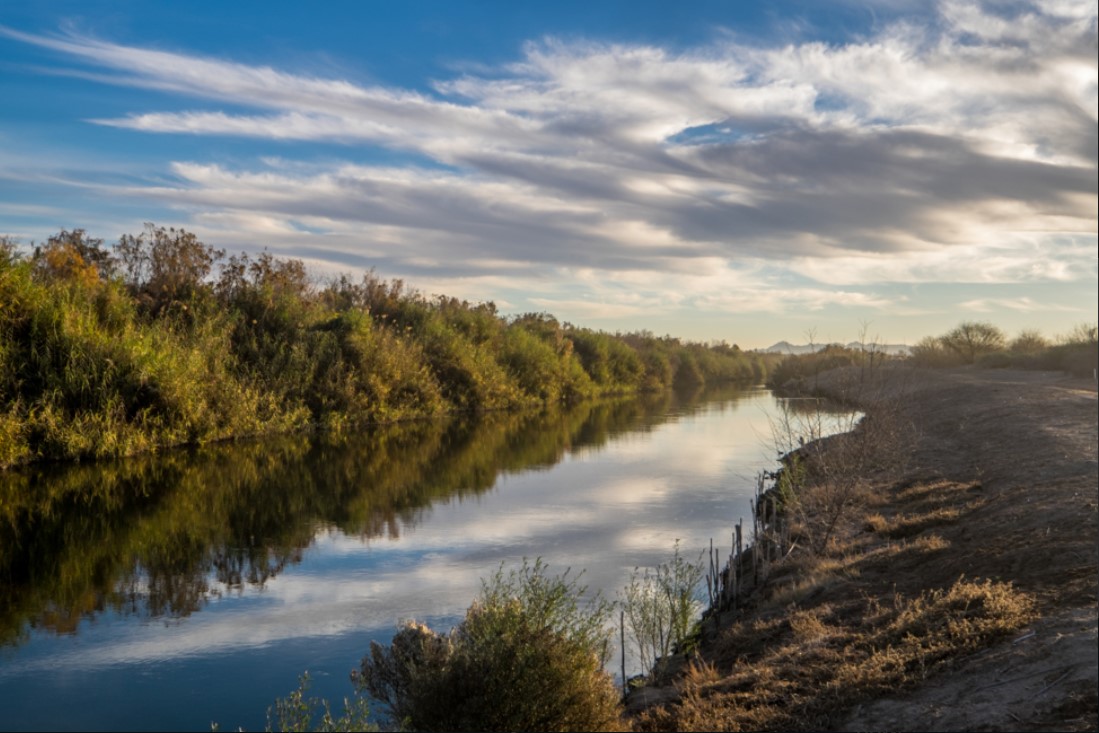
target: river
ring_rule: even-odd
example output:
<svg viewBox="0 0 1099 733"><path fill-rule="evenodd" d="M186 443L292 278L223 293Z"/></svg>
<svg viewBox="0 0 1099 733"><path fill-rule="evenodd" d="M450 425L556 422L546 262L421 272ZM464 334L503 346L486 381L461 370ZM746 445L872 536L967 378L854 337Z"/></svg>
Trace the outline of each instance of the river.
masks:
<svg viewBox="0 0 1099 733"><path fill-rule="evenodd" d="M712 540L727 553L731 528L748 514L758 472L774 467L776 455L771 426L785 404L763 389L724 389L687 395L666 394L598 401L559 411L508 413L401 424L342 435L298 436L213 446L91 465L47 466L0 476L0 730L199 730L217 721L223 729L263 730L267 706L296 687L297 676L308 669L315 693L336 701L351 693L348 675L374 640L387 642L400 622L413 617L441 631L455 625L479 590L481 577L539 556L556 572L583 570L582 582L613 600L635 569L670 559L675 540L692 560Z"/></svg>

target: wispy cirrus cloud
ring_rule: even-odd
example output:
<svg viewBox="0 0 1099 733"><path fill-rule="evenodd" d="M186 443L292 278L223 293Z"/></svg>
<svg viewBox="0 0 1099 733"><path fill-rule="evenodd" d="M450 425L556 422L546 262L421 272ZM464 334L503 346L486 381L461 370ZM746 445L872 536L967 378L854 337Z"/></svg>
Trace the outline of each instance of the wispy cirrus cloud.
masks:
<svg viewBox="0 0 1099 733"><path fill-rule="evenodd" d="M980 313L988 313L1003 309L1007 309L1026 313L1050 310L1064 312L1070 312L1074 310L1064 306L1039 303L1028 297L1018 298L980 299L971 300L960 303L959 307L964 310Z"/></svg>

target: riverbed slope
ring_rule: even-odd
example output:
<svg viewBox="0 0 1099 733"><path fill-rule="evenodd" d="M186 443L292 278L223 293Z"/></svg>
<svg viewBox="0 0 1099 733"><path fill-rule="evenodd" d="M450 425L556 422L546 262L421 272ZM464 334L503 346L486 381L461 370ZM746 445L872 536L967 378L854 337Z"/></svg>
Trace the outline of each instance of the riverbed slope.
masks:
<svg viewBox="0 0 1099 733"><path fill-rule="evenodd" d="M820 374L801 386L801 390L840 399L865 409L872 418L859 429L873 433L877 419L904 426L904 446L882 440L877 469L865 476L866 499L837 535L828 578L796 548L747 608L722 616L719 628L710 628L689 671L633 704L634 726L643 729L749 729L763 727L850 730L1096 730L1099 692L1097 610L1099 587L1099 480L1096 382L1053 372L963 369L935 370L890 367L872 370L848 369ZM959 581L1006 583L1026 607L978 646L928 658L927 670L895 676L901 682L868 694L832 670L814 671L813 663L829 646L837 667L861 648L859 636L876 634L867 609L899 608L899 599L946 592ZM791 690L763 700L760 689ZM803 645L777 648L796 636ZM773 712L785 706L791 711L786 717Z"/></svg>

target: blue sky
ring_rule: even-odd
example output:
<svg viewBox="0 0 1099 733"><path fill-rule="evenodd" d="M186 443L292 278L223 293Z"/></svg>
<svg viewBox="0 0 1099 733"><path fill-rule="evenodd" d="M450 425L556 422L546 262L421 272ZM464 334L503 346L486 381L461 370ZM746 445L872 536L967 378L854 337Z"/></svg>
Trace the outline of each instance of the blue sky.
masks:
<svg viewBox="0 0 1099 733"><path fill-rule="evenodd" d="M566 321L613 331L639 329L754 347L780 340L852 340L860 334L908 344L967 319L1056 333L1098 318L1096 2L802 2L597 3L279 3L27 2L0 5L0 180L0 231L25 243L77 226L111 242L147 222L187 228L218 247L300 257L322 276L373 268L423 291L498 302L504 312L549 311Z"/></svg>

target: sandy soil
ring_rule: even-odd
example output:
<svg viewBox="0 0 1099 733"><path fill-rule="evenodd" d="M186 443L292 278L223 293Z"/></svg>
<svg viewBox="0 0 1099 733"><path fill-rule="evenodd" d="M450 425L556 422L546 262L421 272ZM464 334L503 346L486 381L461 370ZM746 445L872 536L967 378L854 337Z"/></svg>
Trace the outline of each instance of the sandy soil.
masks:
<svg viewBox="0 0 1099 733"><path fill-rule="evenodd" d="M1037 598L1042 616L1018 636L961 661L914 690L858 707L841 728L849 730L1096 730L1099 671L1097 636L1097 594L1099 590L1099 417L1095 383L1057 373L966 369L943 371L885 369L878 380L854 373L821 375L820 390L857 401L886 401L915 428L914 449L901 481L883 489L898 494L915 486L935 487L941 500L967 507L962 520L935 530L951 543L952 553L919 567L882 568L910 588L944 586L960 575L1008 581Z"/></svg>

